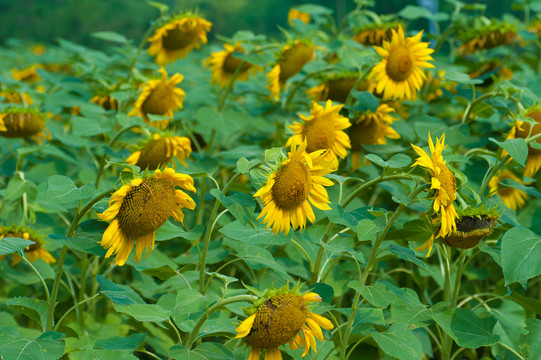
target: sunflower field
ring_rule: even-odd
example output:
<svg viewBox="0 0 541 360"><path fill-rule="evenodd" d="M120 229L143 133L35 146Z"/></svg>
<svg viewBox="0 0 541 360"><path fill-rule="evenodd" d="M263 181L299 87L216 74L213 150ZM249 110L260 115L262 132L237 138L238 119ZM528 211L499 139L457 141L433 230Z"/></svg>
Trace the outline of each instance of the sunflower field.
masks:
<svg viewBox="0 0 541 360"><path fill-rule="evenodd" d="M141 39L129 39L119 32L101 31L90 34L105 45L100 50L61 39L54 46L13 40L0 49L0 360L119 360L138 359L215 360L344 359L541 360L541 1L516 1L512 12L496 19L485 16L486 5L448 0L440 13L409 4L395 14L377 14L374 0L355 0L353 10L337 21L330 7L306 3L289 9L288 25L272 36L241 29L229 38L213 32L213 16L191 9L172 9L158 1L140 4L160 13Z"/></svg>

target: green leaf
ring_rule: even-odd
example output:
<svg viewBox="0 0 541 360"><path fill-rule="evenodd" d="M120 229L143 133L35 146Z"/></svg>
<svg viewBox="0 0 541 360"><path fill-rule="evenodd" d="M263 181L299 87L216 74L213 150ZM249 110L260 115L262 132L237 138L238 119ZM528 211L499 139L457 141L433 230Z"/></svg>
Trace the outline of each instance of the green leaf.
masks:
<svg viewBox="0 0 541 360"><path fill-rule="evenodd" d="M42 334L34 340L29 340L23 337L19 332L17 328L9 326L0 327L0 352L4 360L57 360L64 355L65 344L64 339L65 335L61 333L50 331Z"/></svg>
<svg viewBox="0 0 541 360"><path fill-rule="evenodd" d="M379 105L379 101L377 97L376 97L370 92L366 91L362 91L352 90L352 94L351 94L360 104L368 110L375 113Z"/></svg>
<svg viewBox="0 0 541 360"><path fill-rule="evenodd" d="M528 334L522 334L520 338L520 342L519 349L526 359L531 360L537 359L541 359L541 320L533 318L526 320L526 329L528 332Z"/></svg>
<svg viewBox="0 0 541 360"><path fill-rule="evenodd" d="M233 215L239 221L243 224L247 224L255 210L256 204L254 199L251 195L244 193L235 193L230 196L225 196L219 189L213 189L209 192L222 203Z"/></svg>
<svg viewBox="0 0 541 360"><path fill-rule="evenodd" d="M512 179L503 179L503 180L500 184L505 185L503 186L514 188L522 191L539 199L541 199L541 194L538 190L531 186L527 186L516 181Z"/></svg>
<svg viewBox="0 0 541 360"><path fill-rule="evenodd" d="M72 179L66 176L58 175L53 175L48 180L47 201L55 203L67 203L76 200L80 200L88 198L94 194L95 190L94 186L91 184L86 184L79 188L75 184Z"/></svg>
<svg viewBox="0 0 541 360"><path fill-rule="evenodd" d="M387 354L395 357L400 360L422 360L422 347L420 341L406 325L401 323L394 323L391 327L384 332L380 333L374 333L372 336L380 348Z"/></svg>
<svg viewBox="0 0 541 360"><path fill-rule="evenodd" d="M115 304L119 305L145 304L144 300L132 289L128 286L115 284L106 278L99 274L97 276L97 280L100 287L100 293L105 296Z"/></svg>
<svg viewBox="0 0 541 360"><path fill-rule="evenodd" d="M459 71L451 70L447 70L445 75L445 79L448 81L454 81L463 84L468 84L466 85L475 84L479 84L483 82L482 80L478 79L471 79L468 74L457 72Z"/></svg>
<svg viewBox="0 0 541 360"><path fill-rule="evenodd" d="M48 309L48 305L46 301L28 297L16 297L8 300L7 305L13 309L17 310L31 319L37 322L45 331L45 327L47 319Z"/></svg>
<svg viewBox="0 0 541 360"><path fill-rule="evenodd" d="M160 323L168 320L170 316L170 312L157 305L153 304L142 304L120 305L113 305L117 311L123 313L132 317L138 321L143 322L145 321L150 322Z"/></svg>
<svg viewBox="0 0 541 360"><path fill-rule="evenodd" d="M247 224L243 224L239 221L233 221L220 229L219 232L231 239L254 245L258 244L271 245L282 245L288 243L290 240L290 236L286 236L281 233L275 235L271 232L265 229L265 225L258 222L254 224L255 228Z"/></svg>
<svg viewBox="0 0 541 360"><path fill-rule="evenodd" d="M461 347L473 349L483 346L489 346L498 342L499 337L493 334L493 329L496 323L496 318L489 316L482 318L478 317L472 310L464 308L455 308L443 312L433 313L431 316L446 333Z"/></svg>
<svg viewBox="0 0 541 360"><path fill-rule="evenodd" d="M15 177L11 178L7 185L5 199L8 200L13 200L18 198L22 196L26 189L27 182L16 175Z"/></svg>
<svg viewBox="0 0 541 360"><path fill-rule="evenodd" d="M194 289L183 289L177 293L176 304L172 312L172 318L182 331L191 331L196 322L193 322L194 314L200 314L206 311L208 306L219 300L219 296L215 293L210 293L203 295L198 291ZM198 319L194 319L198 321L199 316L194 316Z"/></svg>
<svg viewBox="0 0 541 360"><path fill-rule="evenodd" d="M5 237L0 239L0 256L10 254L16 252L25 248L35 243L30 240L14 237Z"/></svg>
<svg viewBox="0 0 541 360"><path fill-rule="evenodd" d="M529 229L521 227L515 227L507 231L503 237L501 246L502 266L506 286L514 282L524 282L532 278L541 274L541 262L538 260L541 259L541 238Z"/></svg>
<svg viewBox="0 0 541 360"><path fill-rule="evenodd" d="M120 337L118 336L105 339L100 339L95 342L94 346L98 348L109 350L124 350L128 351L133 352L142 344L146 337L146 333L136 334L138 333L130 335L129 337Z"/></svg>
<svg viewBox="0 0 541 360"><path fill-rule="evenodd" d="M361 294L366 301L377 307L384 308L397 301L408 304L413 307L427 307L421 303L416 292L414 290L407 288L400 288L390 283L381 281L371 285L365 285L358 281L355 280L348 283L348 287L352 288Z"/></svg>
<svg viewBox="0 0 541 360"><path fill-rule="evenodd" d="M128 42L127 38L123 35L115 32L109 31L98 31L100 32L96 32L89 34L92 36L96 38L108 41L120 43L124 44Z"/></svg>
<svg viewBox="0 0 541 360"><path fill-rule="evenodd" d="M169 240L179 237L190 241L198 239L203 235L204 229L203 225L196 225L188 232L178 226L173 224L169 221L166 221L156 232L156 241L160 241Z"/></svg>
<svg viewBox="0 0 541 360"><path fill-rule="evenodd" d="M82 232L81 233L77 233L74 237L70 238L60 234L53 234L49 235L49 238L61 244L80 251L94 255L99 256L105 256L106 250L97 242L101 240L102 234L98 234L99 239L94 234Z"/></svg>
<svg viewBox="0 0 541 360"><path fill-rule="evenodd" d="M371 241L375 241L377 233L377 225L371 220L367 219L363 219L358 222L356 231L358 240L361 241L369 240Z"/></svg>
<svg viewBox="0 0 541 360"><path fill-rule="evenodd" d="M87 348L85 349L81 349L71 354L70 359L77 360L133 360L139 360L139 358L134 355L127 352L123 350L111 350L97 349Z"/></svg>
<svg viewBox="0 0 541 360"><path fill-rule="evenodd" d="M168 12L170 7L165 4L159 2L151 1L147 1L147 3L151 6L156 8L163 14Z"/></svg>
<svg viewBox="0 0 541 360"><path fill-rule="evenodd" d="M512 139L508 139L503 142L500 142L493 138L489 138L489 140L495 143L508 152L511 157L518 163L524 167L527 158L528 152L528 147L524 139L520 138Z"/></svg>
<svg viewBox="0 0 541 360"><path fill-rule="evenodd" d="M424 269L426 269L426 263L417 257L416 256L414 251L408 248L400 246L395 244L391 244L387 249L388 250L395 255L400 258L409 262L413 263L418 266Z"/></svg>
<svg viewBox="0 0 541 360"><path fill-rule="evenodd" d="M407 5L406 7L401 10L398 14L400 16L406 19L411 20L415 20L421 18L431 19L433 16L431 12L426 8L418 6L411 5Z"/></svg>
<svg viewBox="0 0 541 360"><path fill-rule="evenodd" d="M194 350L190 350L180 345L176 345L170 348L169 352L169 356L176 360L230 360L235 358L234 354L227 348L223 345L219 343L211 342L204 342Z"/></svg>
<svg viewBox="0 0 541 360"><path fill-rule="evenodd" d="M168 265L163 265L163 266L156 268L152 268L144 269L142 272L147 275L151 276L155 276L161 280L166 280L173 276L177 274L177 273L173 268Z"/></svg>
<svg viewBox="0 0 541 360"><path fill-rule="evenodd" d="M243 157L237 160L237 170L243 174L247 174L252 168L261 163L261 161L259 160L254 159L250 161L249 162L246 158Z"/></svg>
<svg viewBox="0 0 541 360"><path fill-rule="evenodd" d="M84 137L88 137L98 135L104 133L107 129L102 128L100 125L100 121L97 120L79 116L72 116L73 126L73 133L78 136Z"/></svg>

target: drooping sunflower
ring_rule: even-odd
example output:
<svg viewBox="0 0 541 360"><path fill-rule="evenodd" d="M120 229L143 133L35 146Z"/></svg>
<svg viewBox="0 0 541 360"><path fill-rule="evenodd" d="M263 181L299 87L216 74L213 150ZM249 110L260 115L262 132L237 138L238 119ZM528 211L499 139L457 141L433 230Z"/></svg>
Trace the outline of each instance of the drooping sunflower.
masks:
<svg viewBox="0 0 541 360"><path fill-rule="evenodd" d="M192 152L190 139L186 137L170 136L165 136L163 137L158 134L154 134L141 149L134 152L126 159L126 163L139 166L142 169L154 170L162 165L171 164L175 169L175 162L171 160L176 157L183 165L187 166L185 160Z"/></svg>
<svg viewBox="0 0 541 360"><path fill-rule="evenodd" d="M41 79L40 75L35 71L38 69L42 69L45 67L41 64L35 64L28 67L20 70L14 69L11 70L12 75L15 80L30 83L34 83L40 80L42 80Z"/></svg>
<svg viewBox="0 0 541 360"><path fill-rule="evenodd" d="M0 91L0 96L4 97L3 103L20 104L22 104L26 106L28 105L32 105L33 101L31 97L26 93L15 91L10 90Z"/></svg>
<svg viewBox="0 0 541 360"><path fill-rule="evenodd" d="M174 187L177 186L195 193L193 178L188 175L177 173L171 168L165 168L162 172L159 168L149 177L133 179L129 185L124 185L111 196L108 209L96 216L105 221L112 221L104 233L100 243L103 248L107 249L106 258L116 254L115 265L122 266L126 263L136 241L136 252L135 261L139 262L144 251L148 254L153 250L155 238L155 231L160 227L172 216L176 221L183 222L184 216L181 208L195 209L195 203L191 197L183 191Z"/></svg>
<svg viewBox="0 0 541 360"><path fill-rule="evenodd" d="M512 139L521 138L525 139L529 136L537 135L541 133L541 103L525 110L523 115L536 121L536 123L532 128L530 124L526 122L518 120L517 119L507 139ZM532 177L538 172L541 167L541 149L536 148L528 144L528 152L527 159L524 171L524 175L528 177ZM541 145L541 139L537 139L536 142Z"/></svg>
<svg viewBox="0 0 541 360"><path fill-rule="evenodd" d="M434 61L430 55L435 51L429 48L429 42L421 42L422 31L413 37L409 37L405 38L402 27L399 27L397 31L392 30L392 37L391 41L384 41L382 47L375 46L376 51L382 58L381 62L376 65L372 70L370 78L377 82L376 92L383 94L385 100L393 98L398 100L405 99L414 99L416 95L416 91L420 89L426 77L425 72L421 69L435 67L430 61Z"/></svg>
<svg viewBox="0 0 541 360"><path fill-rule="evenodd" d="M0 136L7 138L31 138L37 142L41 142L46 139L50 139L50 134L44 123L44 115L36 110L28 108L8 108L1 112L0 113Z"/></svg>
<svg viewBox="0 0 541 360"><path fill-rule="evenodd" d="M330 330L335 326L326 318L311 311L312 303L321 303L321 297L316 293L312 292L301 295L297 287L290 290L287 284L284 288L277 290L271 289L266 291L262 298L255 301L253 306L246 311L252 314L240 324L236 329L237 334L236 338L243 338L247 346L251 348L249 360L259 360L260 354L264 352L266 360L281 360L282 356L279 347L288 343L291 349L296 349L300 347L304 349L303 356L307 354L311 348L317 352L315 339L324 340L322 329Z"/></svg>
<svg viewBox="0 0 541 360"><path fill-rule="evenodd" d="M187 55L193 48L200 49L201 44L207 44L207 34L213 24L205 19L192 14L186 14L173 19L166 24L160 27L149 40L150 45L147 51L152 56L156 57L155 62L163 67L168 63L172 63L187 56Z"/></svg>
<svg viewBox="0 0 541 360"><path fill-rule="evenodd" d="M429 132L428 137L431 157L421 148L411 143L413 148L420 157L416 159L415 163L412 166L418 165L428 169L431 175L431 189L437 190L434 196L433 210L439 213L441 225L437 237L444 237L456 230L457 227L455 219L458 217L453 202L456 198L456 182L454 174L450 171L443 159L442 152L445 148L445 132L439 139L438 138L435 147Z"/></svg>
<svg viewBox="0 0 541 360"><path fill-rule="evenodd" d="M109 94L104 94L100 95L96 95L91 98L90 98L89 102L96 104L100 106L107 111L110 110L115 110L115 112L118 108L118 101Z"/></svg>
<svg viewBox="0 0 541 360"><path fill-rule="evenodd" d="M400 23L395 21L393 22L383 22L379 24L374 23L355 30L354 40L365 46L381 46L384 41L390 41L392 37L392 30L397 31L403 25Z"/></svg>
<svg viewBox="0 0 541 360"><path fill-rule="evenodd" d="M516 181L521 184L524 184L524 182L510 171L507 168L498 172L489 182L489 187L491 195L498 194L508 208L516 210L524 206L527 198L527 194L524 191L510 187L499 186L499 183L506 179L510 179Z"/></svg>
<svg viewBox="0 0 541 360"><path fill-rule="evenodd" d="M312 60L314 53L314 46L306 42L298 40L295 40L290 44L283 47L278 58L277 63L267 75L268 83L268 88L270 92L270 98L277 101L279 98L280 92L286 81L301 71L305 64L311 60Z"/></svg>
<svg viewBox="0 0 541 360"><path fill-rule="evenodd" d="M152 126L162 128L166 128L170 120L166 119L161 121L151 121L147 115L149 114L156 115L169 116L172 120L173 112L177 109L182 109L185 93L182 89L176 87L183 79L183 75L176 73L169 79L166 70L162 67L159 71L162 75L161 79L149 80L147 84L143 89L139 97L136 101L132 110L127 116L140 116L148 123Z"/></svg>
<svg viewBox="0 0 541 360"><path fill-rule="evenodd" d="M517 29L515 26L504 21L491 20L489 24L477 22L473 25L458 27L457 38L463 42L456 51L464 55L475 53L480 50L488 50L498 46L510 44L514 40L517 38Z"/></svg>
<svg viewBox="0 0 541 360"><path fill-rule="evenodd" d="M25 255L31 263L40 258L48 264L56 262L54 258L43 246L42 239L31 230L17 226L11 226L6 228L0 227L0 239L7 237L15 237L33 241L34 244L27 246L24 250ZM17 254L14 253L11 265L15 265L22 261L21 257ZM1 255L0 259L4 258L8 255Z"/></svg>
<svg viewBox="0 0 541 360"><path fill-rule="evenodd" d="M212 74L212 79L213 83L217 84L222 88L228 85L238 68L242 65L234 81L244 81L248 79L250 75L250 72L258 71L260 68L249 63L243 61L235 56L234 53L245 53L245 49L238 43L234 45L224 44L225 50L211 53L211 56L205 60L203 64L211 68Z"/></svg>
<svg viewBox="0 0 541 360"><path fill-rule="evenodd" d="M311 17L308 13L300 11L296 8L290 8L289 12L288 13L288 22L291 27L295 26L294 25L294 20L297 19L301 21L306 24L310 24Z"/></svg>
<svg viewBox="0 0 541 360"><path fill-rule="evenodd" d="M329 198L324 186L332 186L333 182L323 176L335 171L326 160L326 150L321 150L306 154L307 142L305 141L299 144L293 143L288 154L288 158L282 162L281 167L269 176L265 185L252 196L261 198L264 206L258 218L264 217L263 223L267 223L267 228L271 227L274 234L282 231L287 235L291 227L295 230L300 227L302 231L306 226L306 219L313 223L316 219L311 205L323 210L329 210Z"/></svg>
<svg viewBox="0 0 541 360"><path fill-rule="evenodd" d="M311 99L317 102L320 102L330 100L344 104L353 88L357 83L359 76L358 74L348 72L348 73L337 74L326 76L320 84L311 88L306 91L306 95ZM365 79L364 79L355 87L359 91L371 91L375 89L376 84Z"/></svg>
<svg viewBox="0 0 541 360"><path fill-rule="evenodd" d="M363 150L363 145L383 145L387 143L387 138L396 139L401 137L391 126L397 119L390 114L396 111L390 106L386 104L380 104L375 112L367 111L359 116L349 130L349 137L351 141L351 146L352 152L351 156L352 160L352 169L355 170L360 166L360 155Z"/></svg>

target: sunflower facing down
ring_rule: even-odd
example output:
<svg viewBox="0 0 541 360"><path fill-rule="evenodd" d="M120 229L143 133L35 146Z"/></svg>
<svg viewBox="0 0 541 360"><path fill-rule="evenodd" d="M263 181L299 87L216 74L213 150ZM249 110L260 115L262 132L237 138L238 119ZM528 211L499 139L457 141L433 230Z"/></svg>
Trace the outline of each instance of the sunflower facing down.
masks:
<svg viewBox="0 0 541 360"><path fill-rule="evenodd" d="M414 99L416 95L416 91L420 90L423 83L426 78L426 75L422 68L433 68L434 65L427 61L434 61L430 55L435 51L429 48L429 42L421 42L422 31L415 36L405 38L403 30L400 26L397 31L392 30L392 37L391 41L384 41L382 47L374 47L376 51L382 58L381 62L376 65L372 70L370 78L377 82L376 92L383 94L383 99Z"/></svg>
<svg viewBox="0 0 541 360"><path fill-rule="evenodd" d="M222 88L226 87L230 82L237 69L242 65L235 79L239 81L244 81L248 79L250 74L258 70L260 68L245 62L234 56L234 52L241 53L245 53L245 49L238 43L233 46L232 45L224 44L225 50L211 53L211 56L204 61L203 64L211 68L212 74L212 82L219 85Z"/></svg>
<svg viewBox="0 0 541 360"><path fill-rule="evenodd" d="M175 157L185 166L187 166L185 159L189 157L191 153L191 140L185 137L171 136L162 137L158 134L154 134L152 138L139 150L134 152L126 159L126 163L139 166L142 169L155 170L161 165L169 164L172 162L173 168L175 168L175 163L171 160Z"/></svg>
<svg viewBox="0 0 541 360"><path fill-rule="evenodd" d="M35 142L41 142L46 139L50 139L50 134L44 123L44 115L33 109L27 108L9 108L0 113L0 136L7 138L32 138Z"/></svg>
<svg viewBox="0 0 541 360"><path fill-rule="evenodd" d="M431 189L436 190L433 206L434 211L439 212L441 220L440 230L436 236L439 237L444 237L456 230L456 224L455 220L458 216L454 207L453 202L456 198L456 182L455 177L447 166L445 161L442 156L442 152L445 148L445 134L438 138L435 147L429 132L428 137L431 157L421 148L411 143L413 148L420 156L412 166L419 165L427 169L431 174Z"/></svg>
<svg viewBox="0 0 541 360"><path fill-rule="evenodd" d="M311 311L311 304L321 302L321 298L318 294L313 292L300 295L297 287L289 290L287 285L279 290L269 289L262 298L256 301L248 311L253 313L236 328L237 338L243 338L247 346L251 348L249 360L259 360L261 352L265 353L265 360L281 360L282 356L279 347L288 343L291 349L305 348L302 357L307 354L311 348L317 353L316 340L324 341L322 329L331 330L334 326L328 319Z"/></svg>
<svg viewBox="0 0 541 360"><path fill-rule="evenodd" d="M356 30L356 33L352 39L365 46L381 46L384 41L390 41L392 37L392 30L397 31L402 25L397 22L384 22L380 24L371 24L362 28Z"/></svg>
<svg viewBox="0 0 541 360"><path fill-rule="evenodd" d="M306 95L311 99L317 102L320 102L330 100L345 104L346 101L353 87L357 84L356 90L361 91L368 91L372 92L375 88L375 83L369 82L368 80L364 79L357 85L359 74L351 73L344 73L342 74L338 74L325 77L320 84L311 88L306 91Z"/></svg>
<svg viewBox="0 0 541 360"><path fill-rule="evenodd" d="M529 136L537 135L541 133L541 105L537 105L525 111L525 116L536 121L536 123L532 128L530 124L526 122L518 120L516 122L507 138L508 139L512 139L521 138L525 139ZM528 144L528 152L527 159L524 171L524 175L528 177L532 177L538 172L541 167L541 149L535 148ZM541 146L541 139L537 139L536 143Z"/></svg>
<svg viewBox="0 0 541 360"><path fill-rule="evenodd" d="M304 122L294 122L294 125L289 125L295 134L288 139L286 146L287 147L294 143L301 143L306 140L307 144L306 152L310 153L319 150L329 150L326 156L326 160L331 162L334 169L338 167L338 157L343 158L347 156L347 148L351 147L349 138L343 130L351 126L349 119L339 114L343 105L333 105L331 100L328 99L324 107L315 102L311 103L311 112L309 116L299 115Z"/></svg>
<svg viewBox="0 0 541 360"><path fill-rule="evenodd" d="M329 210L329 198L324 186L332 186L333 182L323 176L335 171L326 160L326 150L315 151L309 154L305 152L308 143L305 141L300 144L292 143L287 159L283 161L280 168L269 176L265 185L252 196L261 198L264 206L258 218L264 217L263 223L267 223L267 229L271 227L274 234L283 231L287 236L291 225L295 231L299 226L302 231L306 226L306 219L313 223L316 219L311 205L323 210Z"/></svg>
<svg viewBox="0 0 541 360"><path fill-rule="evenodd" d="M527 195L524 191L510 187L499 186L499 183L506 179L510 179L515 181L521 184L524 184L524 182L510 171L506 169L498 172L489 182L489 187L491 195L498 194L503 201L506 206L512 210L516 210L524 206L525 202L526 204Z"/></svg>
<svg viewBox="0 0 541 360"><path fill-rule="evenodd" d="M41 239L31 230L15 226L9 226L11 227L4 228L0 227L0 240L5 237L15 237L33 241L34 244L27 246L24 250L25 255L30 262L33 262L40 258L48 264L56 262L54 258L47 250L43 248ZM15 265L22 261L22 257L14 252L11 265ZM1 255L0 259L4 258L8 255Z"/></svg>
<svg viewBox="0 0 541 360"><path fill-rule="evenodd" d="M163 67L168 63L172 63L179 59L185 58L190 51L194 48L200 49L200 43L207 44L207 34L210 30L212 23L200 17L189 14L175 19L162 26L147 40L151 43L147 51L150 55L156 57L155 62Z"/></svg>
<svg viewBox="0 0 541 360"><path fill-rule="evenodd" d="M115 112L118 108L118 101L108 94L104 94L102 95L96 95L91 98L90 98L89 102L96 104L100 106L105 110L107 111L111 110L115 110Z"/></svg>
<svg viewBox="0 0 541 360"><path fill-rule="evenodd" d="M182 89L176 87L183 79L183 75L178 73L169 78L166 70L162 67L159 71L162 75L161 79L149 80L136 101L132 110L127 116L140 116L148 123L152 126L163 128L167 127L169 120L157 121L150 121L148 114L173 117L173 112L177 109L182 109L185 93Z"/></svg>
<svg viewBox="0 0 541 360"><path fill-rule="evenodd" d="M106 258L116 254L115 265L124 266L133 248L135 240L137 240L135 261L139 262L144 251L148 254L154 248L155 231L160 227L172 216L176 221L183 222L184 217L181 208L195 209L195 203L190 196L183 191L174 187L177 186L195 193L193 178L188 175L177 173L171 168L167 168L162 171L157 168L151 177L133 179L129 185L124 185L111 196L108 209L96 216L105 221L112 221L104 233L100 243L103 248L107 249Z"/></svg>
<svg viewBox="0 0 541 360"><path fill-rule="evenodd" d="M291 27L294 27L294 20L296 19L301 21L305 24L309 24L311 19L311 17L309 13L303 12L295 8L290 8L289 12L288 13L288 22Z"/></svg>

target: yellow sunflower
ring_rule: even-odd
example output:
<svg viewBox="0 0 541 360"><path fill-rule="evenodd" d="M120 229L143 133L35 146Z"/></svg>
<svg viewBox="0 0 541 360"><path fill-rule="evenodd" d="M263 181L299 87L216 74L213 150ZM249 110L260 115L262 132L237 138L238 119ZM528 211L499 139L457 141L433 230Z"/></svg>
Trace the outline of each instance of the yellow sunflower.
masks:
<svg viewBox="0 0 541 360"><path fill-rule="evenodd" d="M305 152L307 145L306 140L300 144L292 143L287 159L283 161L280 168L269 176L265 185L255 193L253 197L260 197L264 206L258 218L265 217L263 223L267 223L267 228L271 227L274 234L283 231L287 236L291 225L295 231L299 226L302 231L306 226L306 219L313 223L316 219L311 204L322 210L329 210L329 198L324 186L332 186L333 182L323 176L335 170L325 160L327 151L321 150L309 154Z"/></svg>
<svg viewBox="0 0 541 360"><path fill-rule="evenodd" d="M349 137L351 141L352 155L351 153L352 163L352 169L355 170L360 166L360 154L363 150L363 145L383 145L387 143L387 138L394 139L400 138L400 136L391 126L397 119L390 115L396 110L386 104L380 104L375 112L367 111L357 118L355 122L349 130Z"/></svg>
<svg viewBox="0 0 541 360"><path fill-rule="evenodd" d="M541 105L537 105L525 111L525 116L534 120L537 122L532 129L529 123L518 120L516 122L507 138L510 139L521 138L526 139L529 135L532 136L537 135L541 133ZM528 145L528 151L527 160L524 171L524 175L528 177L532 177L538 172L541 167L541 150ZM541 139L537 139L536 142L541 145Z"/></svg>
<svg viewBox="0 0 541 360"><path fill-rule="evenodd" d="M480 50L486 50L494 48L498 46L509 44L518 37L517 30L513 25L503 22L493 21L491 24L458 32L458 38L463 42L456 51L464 55L475 53Z"/></svg>
<svg viewBox="0 0 541 360"><path fill-rule="evenodd" d="M325 160L330 161L334 168L338 167L338 157L343 158L347 156L347 148L351 148L350 141L347 135L343 130L351 126L349 119L343 116L339 113L343 105L333 105L331 100L328 99L324 107L315 102L311 103L311 111L310 116L298 115L304 121L303 123L295 121L293 125L289 125L295 134L287 140L286 147L290 146L294 143L298 143L307 142L306 152L311 153L318 150L329 150L326 154Z"/></svg>
<svg viewBox="0 0 541 360"><path fill-rule="evenodd" d="M29 83L34 83L40 80L42 80L41 79L40 75L35 71L38 69L42 69L45 67L41 64L36 64L26 68L20 70L14 69L11 70L11 71L13 78L18 81L21 81Z"/></svg>
<svg viewBox="0 0 541 360"><path fill-rule="evenodd" d="M134 107L127 116L140 116L152 126L163 128L167 127L169 120L157 121L150 121L148 114L168 116L172 119L174 110L178 109L182 109L185 93L182 89L176 87L183 79L183 75L178 73L169 78L166 70L162 67L159 71L162 75L162 79L150 80L144 88L135 103Z"/></svg>
<svg viewBox="0 0 541 360"><path fill-rule="evenodd" d="M481 214L469 215L461 215L456 221L456 230L444 237L440 238L440 241L447 246L463 249L468 249L477 246L480 240L484 237L492 234L494 228L498 221L499 215L492 213L479 213Z"/></svg>
<svg viewBox="0 0 541 360"><path fill-rule="evenodd" d="M224 44L225 51L215 52L211 53L211 56L205 60L203 64L211 68L212 74L212 79L213 83L217 84L222 88L228 85L238 68L242 65L242 66L234 80L244 81L248 79L251 72L257 71L260 68L251 64L241 60L234 56L234 52L245 53L245 49L238 43L233 46L232 45Z"/></svg>
<svg viewBox="0 0 541 360"><path fill-rule="evenodd" d="M92 97L89 101L90 102L96 104L100 106L107 111L110 110L115 110L115 112L118 108L118 101L108 94L103 94L105 95L96 95Z"/></svg>
<svg viewBox="0 0 541 360"><path fill-rule="evenodd" d="M19 104L30 105L34 104L32 99L28 94L15 91L5 90L7 91L2 91L0 92L0 96L4 97L3 103L12 103Z"/></svg>
<svg viewBox="0 0 541 360"><path fill-rule="evenodd" d="M429 170L431 174L431 189L436 190L433 206L434 211L439 212L441 220L440 230L436 236L439 237L444 237L456 230L456 222L455 220L458 216L454 207L453 202L456 198L456 182L455 177L447 166L445 161L442 156L442 152L445 148L445 134L438 138L435 147L429 132L428 137L431 157L421 148L413 144L411 144L416 153L420 156L412 166L419 165Z"/></svg>
<svg viewBox="0 0 541 360"><path fill-rule="evenodd" d="M35 110L27 108L9 108L0 113L0 136L7 138L31 138L37 142L41 142L46 139L50 139L50 134L44 123L44 115Z"/></svg>
<svg viewBox="0 0 541 360"><path fill-rule="evenodd" d="M392 30L392 37L391 41L384 41L382 47L375 46L376 51L382 58L381 62L374 67L370 75L371 79L377 82L376 92L383 93L383 99L414 99L417 91L421 88L426 75L422 68L434 68L433 64L428 62L434 59L430 56L435 50L428 48L429 42L421 42L422 31L415 36L405 38L403 30L399 26L398 31Z"/></svg>
<svg viewBox="0 0 541 360"><path fill-rule="evenodd" d="M131 165L138 165L141 169L156 170L159 166L172 163L174 169L175 167L175 162L171 160L175 157L185 166L187 166L185 159L190 156L192 150L190 139L186 137L170 136L161 137L159 134L154 134L152 138L139 150L132 153L126 160L127 163Z"/></svg>
<svg viewBox="0 0 541 360"><path fill-rule="evenodd" d="M160 65L164 66L168 63L172 63L179 59L185 58L190 51L194 48L200 49L200 44L207 44L207 34L210 30L212 23L203 18L189 14L175 19L160 27L149 40L150 45L147 51L152 56L156 57L155 61Z"/></svg>
<svg viewBox="0 0 541 360"><path fill-rule="evenodd" d="M510 171L506 169L498 172L489 182L489 187L491 195L498 194L508 208L516 210L524 206L527 198L527 194L521 190L510 187L502 187L498 185L505 179L510 179L516 181L521 184L524 184L524 182Z"/></svg>
<svg viewBox="0 0 541 360"><path fill-rule="evenodd" d="M326 78L322 83L307 90L306 95L311 99L317 102L320 102L330 100L344 104L353 88L357 83L359 76L358 74L350 73L346 74L334 75ZM364 79L355 87L359 91L368 91L372 92L375 88L376 84L365 79Z"/></svg>
<svg viewBox="0 0 541 360"><path fill-rule="evenodd" d="M353 40L354 40L365 46L381 46L384 41L390 41L392 37L393 30L396 31L402 26L399 22L384 22L380 24L371 24L362 28L356 30Z"/></svg>
<svg viewBox="0 0 541 360"><path fill-rule="evenodd" d="M10 226L12 227L4 228L0 227L0 240L5 237L14 237L21 238L35 242L36 243L28 246L24 249L25 255L30 262L33 262L40 258L48 264L56 262L54 258L47 250L43 248L41 239L33 232L30 230L15 226ZM22 259L18 254L14 253L13 258L11 265L15 265L22 261ZM8 255L1 255L0 259L4 258Z"/></svg>
<svg viewBox="0 0 541 360"><path fill-rule="evenodd" d="M293 19L297 19L301 21L306 24L310 23L311 18L310 14L298 10L298 9L294 8L290 8L289 12L288 13L288 22L291 27L295 26L294 25Z"/></svg>
<svg viewBox="0 0 541 360"><path fill-rule="evenodd" d="M270 92L270 98L278 101L281 89L287 80L300 72L306 63L313 59L314 51L314 46L302 41L296 40L291 44L286 46L282 49L277 63L267 75L268 83L268 88Z"/></svg>
<svg viewBox="0 0 541 360"><path fill-rule="evenodd" d="M133 179L129 185L124 185L111 196L108 209L96 216L105 221L112 221L104 233L100 243L103 248L107 249L106 258L116 254L115 265L121 266L125 264L133 248L135 240L137 240L135 261L139 262L144 251L148 254L154 248L155 231L160 227L172 216L176 221L183 222L184 216L181 209L186 208L193 210L195 206L193 199L183 191L174 187L177 186L195 193L193 178L188 175L177 173L171 168L165 168L163 172L157 168L151 177Z"/></svg>
<svg viewBox="0 0 541 360"><path fill-rule="evenodd" d="M281 360L282 356L279 347L288 343L291 349L295 350L300 347L304 349L303 356L307 354L311 348L317 352L315 339L324 340L322 329L333 330L333 323L326 318L311 311L312 303L321 302L321 297L316 293L310 292L301 296L296 288L289 291L287 286L279 290L269 290L262 298L255 302L253 307L247 310L253 313L236 328L237 338L243 338L247 346L251 348L249 360L259 360L263 351L265 355L264 360Z"/></svg>

